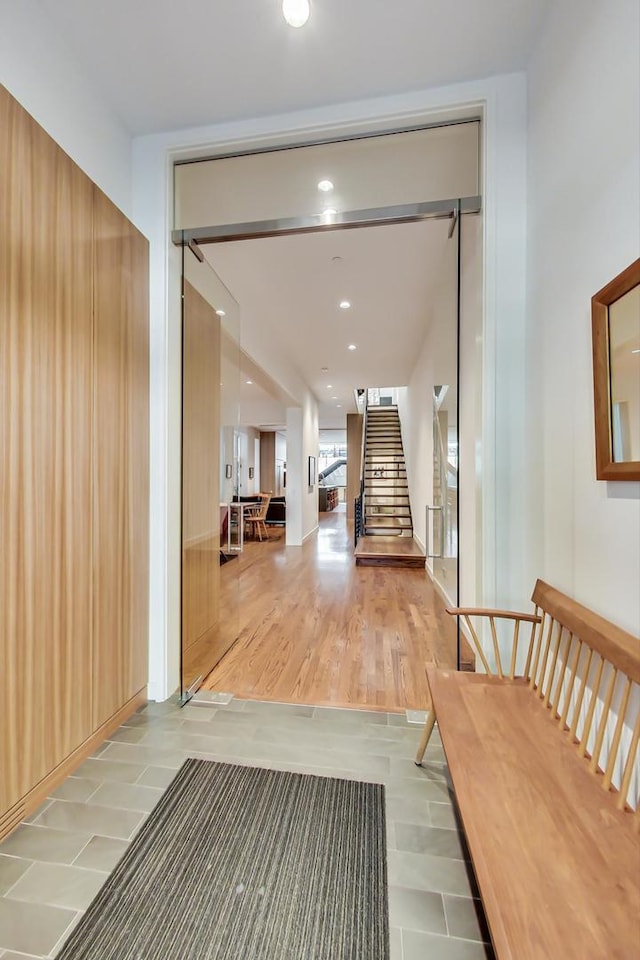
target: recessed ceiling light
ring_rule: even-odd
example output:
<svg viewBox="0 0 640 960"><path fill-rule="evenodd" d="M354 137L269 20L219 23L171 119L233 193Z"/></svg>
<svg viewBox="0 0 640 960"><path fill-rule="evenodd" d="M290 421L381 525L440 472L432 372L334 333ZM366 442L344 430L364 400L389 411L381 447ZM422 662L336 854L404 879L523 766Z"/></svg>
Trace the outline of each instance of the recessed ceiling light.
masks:
<svg viewBox="0 0 640 960"><path fill-rule="evenodd" d="M282 13L287 23L291 26L296 28L301 27L308 21L310 14L310 5L309 0L283 0L282 5Z"/></svg>
<svg viewBox="0 0 640 960"><path fill-rule="evenodd" d="M226 316L226 312L222 309L216 309L216 313L219 317L223 317Z"/></svg>
<svg viewBox="0 0 640 960"><path fill-rule="evenodd" d="M341 408L342 406L342 405L338 403L337 405L336 403L337 408Z"/></svg>
<svg viewBox="0 0 640 960"><path fill-rule="evenodd" d="M342 300L339 305L340 309L346 310L351 308L351 304L350 301L346 300Z"/></svg>
<svg viewBox="0 0 640 960"><path fill-rule="evenodd" d="M331 400L332 398L332 400L336 400L339 398L336 396L332 396Z"/></svg>
<svg viewBox="0 0 640 960"><path fill-rule="evenodd" d="M355 344L350 344L349 346L348 344L348 349L351 351L355 351L357 348Z"/></svg>
<svg viewBox="0 0 640 960"><path fill-rule="evenodd" d="M253 381L251 380L247 380L246 383L248 385L252 385L253 383Z"/></svg>
<svg viewBox="0 0 640 960"><path fill-rule="evenodd" d="M322 179L318 184L318 189L322 192L330 192L334 187L333 182L327 179Z"/></svg>
<svg viewBox="0 0 640 960"><path fill-rule="evenodd" d="M328 384L327 387L327 389L332 389L332 385L330 384Z"/></svg>

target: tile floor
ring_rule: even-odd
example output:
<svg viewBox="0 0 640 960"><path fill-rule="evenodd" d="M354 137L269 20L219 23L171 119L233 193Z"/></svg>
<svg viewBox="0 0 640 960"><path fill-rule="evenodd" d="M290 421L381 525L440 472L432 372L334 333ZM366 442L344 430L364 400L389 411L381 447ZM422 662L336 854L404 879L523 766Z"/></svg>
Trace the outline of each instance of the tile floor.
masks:
<svg viewBox="0 0 640 960"><path fill-rule="evenodd" d="M218 705L210 700L180 708L174 703L148 704L124 725L16 831L0 845L0 959L53 958L187 756L386 783L391 960L485 960L491 956L484 927L463 842L455 821L442 750L436 730L421 770L412 761L421 729L402 715L234 700Z"/></svg>

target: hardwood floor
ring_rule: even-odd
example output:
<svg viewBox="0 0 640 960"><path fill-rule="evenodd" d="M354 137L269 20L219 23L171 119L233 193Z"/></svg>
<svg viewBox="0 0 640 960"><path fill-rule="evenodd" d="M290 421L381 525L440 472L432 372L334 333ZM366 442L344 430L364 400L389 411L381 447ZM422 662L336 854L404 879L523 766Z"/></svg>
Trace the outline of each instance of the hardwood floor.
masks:
<svg viewBox="0 0 640 960"><path fill-rule="evenodd" d="M239 561L239 639L204 682L203 689L231 692L239 698L385 710L424 709L427 699L426 662L455 667L455 622L444 613L444 605L423 570L355 566L351 522L347 522L343 509L320 515L320 530L301 547L285 547L284 538L266 543L248 543ZM221 568L222 580L238 578L235 561Z"/></svg>

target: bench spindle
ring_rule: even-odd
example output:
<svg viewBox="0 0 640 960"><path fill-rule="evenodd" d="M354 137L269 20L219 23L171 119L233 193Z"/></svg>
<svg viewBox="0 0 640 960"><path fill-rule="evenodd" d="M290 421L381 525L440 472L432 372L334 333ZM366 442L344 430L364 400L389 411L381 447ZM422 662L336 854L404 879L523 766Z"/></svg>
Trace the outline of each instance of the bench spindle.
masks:
<svg viewBox="0 0 640 960"><path fill-rule="evenodd" d="M605 702L603 707L597 732L596 739L590 762L590 770L593 774L599 769L598 765L608 721L610 711L612 704L615 685L618 674L617 668L613 668L607 687L607 691L605 697Z"/></svg>
<svg viewBox="0 0 640 960"><path fill-rule="evenodd" d="M593 686L587 714L581 736L581 739L578 753L581 758L586 757L587 745L589 739L602 679L605 663L604 659L600 658L595 681Z"/></svg>
<svg viewBox="0 0 640 960"><path fill-rule="evenodd" d="M516 619L514 625L514 629L510 670L509 675L510 679L514 679L516 667L517 659L519 636L520 620ZM533 626L535 630L535 624Z"/></svg>
<svg viewBox="0 0 640 960"><path fill-rule="evenodd" d="M624 688L618 713L618 717L613 737L609 751L609 755L602 787L608 792L611 788L613 774L618 753L632 686L632 681L627 678Z"/></svg>
<svg viewBox="0 0 640 960"><path fill-rule="evenodd" d="M620 810L624 809L627 803L627 799L635 766L636 756L640 739L640 710L637 715L633 734L624 769L617 805ZM637 809L640 810L640 802Z"/></svg>
<svg viewBox="0 0 640 960"><path fill-rule="evenodd" d="M570 737L573 742L578 742L577 729L582 710L593 658L593 650L589 648L583 676L581 683L579 694L575 707L573 717L570 728Z"/></svg>
<svg viewBox="0 0 640 960"><path fill-rule="evenodd" d="M493 643L497 672L500 679L503 679L502 665L496 627L495 624L495 620L492 615L490 618L490 625Z"/></svg>
<svg viewBox="0 0 640 960"><path fill-rule="evenodd" d="M554 620L550 616L546 638L544 645L544 650L541 661L541 671L538 675L538 663L536 662L534 671L531 678L531 684L532 688L537 690L540 696L542 696L542 692L546 670L549 651L550 650Z"/></svg>
<svg viewBox="0 0 640 960"><path fill-rule="evenodd" d="M584 642L579 639L575 645L575 650L572 663L570 669L570 675L566 692L564 705L560 719L560 726L562 730L567 728L567 723L575 686L575 682L577 675L578 666L582 652Z"/></svg>

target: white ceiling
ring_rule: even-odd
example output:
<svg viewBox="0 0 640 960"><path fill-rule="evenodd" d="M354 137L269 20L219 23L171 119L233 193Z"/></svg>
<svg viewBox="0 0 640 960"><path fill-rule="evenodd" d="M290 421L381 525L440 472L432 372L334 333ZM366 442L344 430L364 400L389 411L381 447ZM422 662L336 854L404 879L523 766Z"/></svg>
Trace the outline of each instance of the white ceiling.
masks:
<svg viewBox="0 0 640 960"><path fill-rule="evenodd" d="M432 87L523 69L550 0L336 0L312 0L312 20L300 31L286 26L278 0L110 0L39 0L88 77L133 135L268 115ZM342 427L356 385L405 383L424 333L426 308L446 239L446 223L431 223L258 241L207 248L207 254L242 305L244 348L251 354L252 333L264 328L320 399L320 425ZM240 387L244 424L283 424L287 400L266 374L249 386L251 362L246 360ZM343 296L353 301L353 309L345 314L336 307ZM359 345L354 354L345 350L349 341Z"/></svg>
<svg viewBox="0 0 640 960"><path fill-rule="evenodd" d="M441 220L208 245L200 248L240 305L242 345L249 354L257 357L265 341L294 368L313 391L319 402L319 420L322 427L344 427L346 412L356 412L352 392L360 386L398 386L407 384L426 333L430 304L442 267L443 257L456 255L448 240L449 221ZM242 403L250 402L250 394L243 382ZM346 298L352 307L343 311L338 304ZM357 345L356 351L348 351L349 343Z"/></svg>
<svg viewBox="0 0 640 960"><path fill-rule="evenodd" d="M306 27L296 30L287 26L280 13L281 0L119 0L39 0L58 26L88 75L105 96L133 135L272 114L374 96L395 94L523 69L549 0L378 0L312 0L312 17Z"/></svg>

